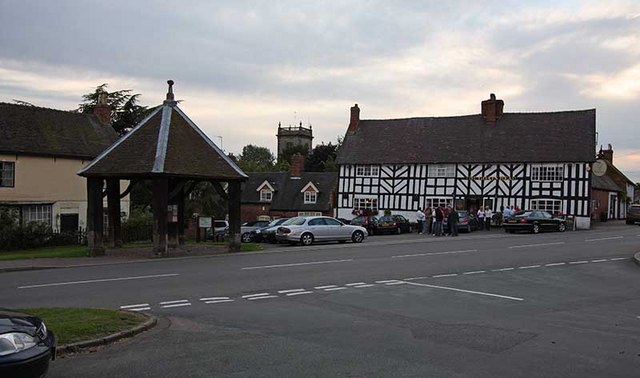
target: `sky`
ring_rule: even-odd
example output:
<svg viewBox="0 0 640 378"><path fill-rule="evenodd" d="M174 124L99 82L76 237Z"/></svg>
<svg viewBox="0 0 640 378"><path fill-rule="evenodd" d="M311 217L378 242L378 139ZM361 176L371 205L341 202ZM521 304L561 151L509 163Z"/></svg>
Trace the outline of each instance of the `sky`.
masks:
<svg viewBox="0 0 640 378"><path fill-rule="evenodd" d="M597 146L612 144L615 165L636 183L640 180L640 1L536 1L302 0L130 1L58 0L54 1L0 0L0 102L26 101L38 106L68 110L76 109L83 96L105 82L111 90L129 89L140 94L141 105L154 106L164 101L168 79L175 80L174 91L180 107L216 143L227 152L239 154L247 143L268 148L275 154L277 125L313 125L314 143L333 143L347 131L351 105L359 104L362 119L379 119L480 114L480 102L493 93L505 102L505 112L545 112L596 108Z"/></svg>

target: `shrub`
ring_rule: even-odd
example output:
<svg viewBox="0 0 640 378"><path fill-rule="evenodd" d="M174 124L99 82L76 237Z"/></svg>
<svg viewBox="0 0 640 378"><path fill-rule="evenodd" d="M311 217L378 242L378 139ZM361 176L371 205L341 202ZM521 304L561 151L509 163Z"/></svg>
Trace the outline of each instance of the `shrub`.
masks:
<svg viewBox="0 0 640 378"><path fill-rule="evenodd" d="M140 209L135 209L134 207L129 215L128 219L122 223L122 236L124 244L137 241L148 241L152 240L153 228L153 216L151 212Z"/></svg>

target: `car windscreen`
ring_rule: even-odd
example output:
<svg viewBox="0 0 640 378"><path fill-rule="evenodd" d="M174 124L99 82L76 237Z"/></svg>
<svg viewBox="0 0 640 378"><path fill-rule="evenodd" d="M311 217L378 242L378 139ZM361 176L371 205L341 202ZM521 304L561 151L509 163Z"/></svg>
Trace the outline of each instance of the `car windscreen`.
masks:
<svg viewBox="0 0 640 378"><path fill-rule="evenodd" d="M304 224L306 219L302 217L294 217L282 223L283 226L292 225L302 225Z"/></svg>
<svg viewBox="0 0 640 378"><path fill-rule="evenodd" d="M384 216L380 218L379 218L378 222L393 222L396 220L391 216Z"/></svg>

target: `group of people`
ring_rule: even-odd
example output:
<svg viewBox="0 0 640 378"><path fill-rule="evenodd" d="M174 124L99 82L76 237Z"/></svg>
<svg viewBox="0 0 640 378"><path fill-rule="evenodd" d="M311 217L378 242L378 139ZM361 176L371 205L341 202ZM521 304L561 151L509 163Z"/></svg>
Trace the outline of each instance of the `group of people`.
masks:
<svg viewBox="0 0 640 378"><path fill-rule="evenodd" d="M437 206L432 208L428 207L423 211L422 209L418 209L416 214L419 234L431 234L434 236L444 236L445 234L443 226L444 220L446 217L448 228L448 236L458 236L458 228L459 216L458 212L453 210L451 206L446 207L442 206Z"/></svg>

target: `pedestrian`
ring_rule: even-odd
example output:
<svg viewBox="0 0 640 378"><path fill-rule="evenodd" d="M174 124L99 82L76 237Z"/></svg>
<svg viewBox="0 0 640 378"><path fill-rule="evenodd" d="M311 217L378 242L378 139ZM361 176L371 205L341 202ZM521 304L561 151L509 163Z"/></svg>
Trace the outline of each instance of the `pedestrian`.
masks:
<svg viewBox="0 0 640 378"><path fill-rule="evenodd" d="M477 214L478 221L479 225L479 230L483 230L484 229L485 219L485 214L484 207L481 206L478 211Z"/></svg>
<svg viewBox="0 0 640 378"><path fill-rule="evenodd" d="M485 227L487 231L490 231L491 227L491 223L493 215L492 211L488 206L485 210Z"/></svg>
<svg viewBox="0 0 640 378"><path fill-rule="evenodd" d="M432 228L433 224L432 219L432 211L430 207L428 207L424 210L425 216L425 228L424 233L429 234L433 233L432 232Z"/></svg>
<svg viewBox="0 0 640 378"><path fill-rule="evenodd" d="M416 212L417 221L419 234L423 234L424 230L425 215L423 211L419 208L418 208Z"/></svg>
<svg viewBox="0 0 640 378"><path fill-rule="evenodd" d="M459 215L457 211L455 211L450 207L447 209L449 210L448 217L448 222L449 232L450 236L454 237L458 236L458 229Z"/></svg>
<svg viewBox="0 0 640 378"><path fill-rule="evenodd" d="M436 236L436 211L437 207L435 206L434 206L431 212L432 216L432 228L431 233L434 235L432 236Z"/></svg>
<svg viewBox="0 0 640 378"><path fill-rule="evenodd" d="M437 236L442 236L443 234L443 226L444 212L442 206L440 206L435 209L435 231L434 235Z"/></svg>

